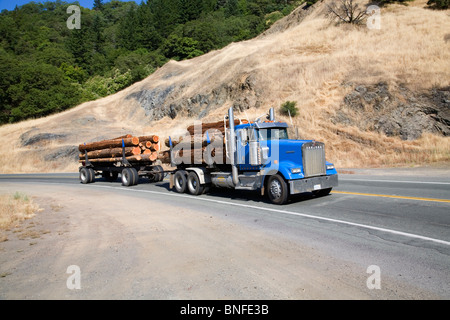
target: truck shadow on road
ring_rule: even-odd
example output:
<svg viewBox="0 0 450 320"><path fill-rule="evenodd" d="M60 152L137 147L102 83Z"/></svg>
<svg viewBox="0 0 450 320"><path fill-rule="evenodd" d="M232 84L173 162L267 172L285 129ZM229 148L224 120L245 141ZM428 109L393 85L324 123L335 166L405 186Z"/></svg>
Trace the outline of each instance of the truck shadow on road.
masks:
<svg viewBox="0 0 450 320"><path fill-rule="evenodd" d="M239 190L223 188L210 188L207 194L199 195L198 197L208 196L216 198L218 200L236 200L244 202L248 202L263 203L273 205L269 200L266 195L262 196L259 190L258 191L244 190ZM300 203L308 200L322 198L326 198L330 195L321 197L316 196L309 192L300 194L291 195L289 201L287 205L296 203ZM154 185L165 189L170 192L177 193L174 189L171 190L169 182L162 182Z"/></svg>

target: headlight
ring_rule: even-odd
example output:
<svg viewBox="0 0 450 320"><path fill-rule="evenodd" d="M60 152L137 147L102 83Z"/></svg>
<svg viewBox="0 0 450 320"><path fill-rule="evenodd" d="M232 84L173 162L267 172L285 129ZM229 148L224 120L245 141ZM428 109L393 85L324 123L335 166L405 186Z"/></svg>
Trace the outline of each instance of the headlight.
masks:
<svg viewBox="0 0 450 320"><path fill-rule="evenodd" d="M328 170L332 170L335 169L334 165L332 164L328 165L326 165L326 169Z"/></svg>
<svg viewBox="0 0 450 320"><path fill-rule="evenodd" d="M301 173L301 168L293 168L292 170L291 168L291 173L294 174Z"/></svg>

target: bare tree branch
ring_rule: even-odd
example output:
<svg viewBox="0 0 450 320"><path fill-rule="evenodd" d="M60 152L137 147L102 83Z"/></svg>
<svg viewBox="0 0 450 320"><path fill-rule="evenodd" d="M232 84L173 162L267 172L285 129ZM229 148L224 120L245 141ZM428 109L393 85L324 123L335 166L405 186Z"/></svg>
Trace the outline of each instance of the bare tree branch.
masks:
<svg viewBox="0 0 450 320"><path fill-rule="evenodd" d="M353 24L361 24L367 16L366 9L364 8L360 8L358 4L353 1L355 0L340 0L327 5L328 11L327 16L335 21L336 19L340 22L343 22Z"/></svg>

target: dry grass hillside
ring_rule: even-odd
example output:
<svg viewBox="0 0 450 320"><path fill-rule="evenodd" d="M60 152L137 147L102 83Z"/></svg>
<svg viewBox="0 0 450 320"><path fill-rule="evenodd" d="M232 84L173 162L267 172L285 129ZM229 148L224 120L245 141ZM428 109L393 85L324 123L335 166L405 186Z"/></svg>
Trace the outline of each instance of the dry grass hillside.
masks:
<svg viewBox="0 0 450 320"><path fill-rule="evenodd" d="M255 39L232 44L220 50L186 61L170 62L146 79L114 95L84 104L65 112L48 117L0 127L2 163L0 173L18 172L77 171L76 146L81 143L118 136L124 133L143 134L158 134L163 138L182 130L197 120L221 120L227 108L234 106L240 116L253 118L266 112L271 107L278 109L286 100L297 101L300 113L294 120L302 138L315 139L326 143L327 158L339 167L403 166L450 163L449 113L450 108L450 12L425 9L425 0L417 0L408 5L391 5L381 10L381 30L371 30L364 26L337 25L325 17L326 2L318 3L308 12L300 8L273 26L269 31Z"/></svg>

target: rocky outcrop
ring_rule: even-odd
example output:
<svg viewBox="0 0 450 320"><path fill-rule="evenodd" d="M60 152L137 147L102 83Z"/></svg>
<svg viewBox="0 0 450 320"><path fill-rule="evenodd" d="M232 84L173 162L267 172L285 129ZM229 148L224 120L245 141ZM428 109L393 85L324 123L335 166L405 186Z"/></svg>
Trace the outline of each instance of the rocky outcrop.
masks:
<svg viewBox="0 0 450 320"><path fill-rule="evenodd" d="M159 87L135 92L127 96L126 100L134 99L144 110L149 120L157 121L167 116L173 119L180 115L193 118L201 119L207 116L209 112L228 103L236 110L243 111L254 107L258 108L261 104L259 97L261 94L258 89L256 77L252 74L245 74L237 76L234 81L229 83L223 84L213 89L209 92L198 93L193 96L186 96L184 93L190 85L186 83L164 87Z"/></svg>
<svg viewBox="0 0 450 320"><path fill-rule="evenodd" d="M345 96L342 106L331 119L333 123L339 123L350 126L356 126L365 131L375 131L383 133L389 136L398 136L405 140L414 140L419 138L423 132L429 132L446 136L450 136L450 87L442 88L434 88L426 92L415 92L404 86L400 86L394 89L389 87L387 83L381 82L373 85L360 85L348 84L353 90Z"/></svg>

